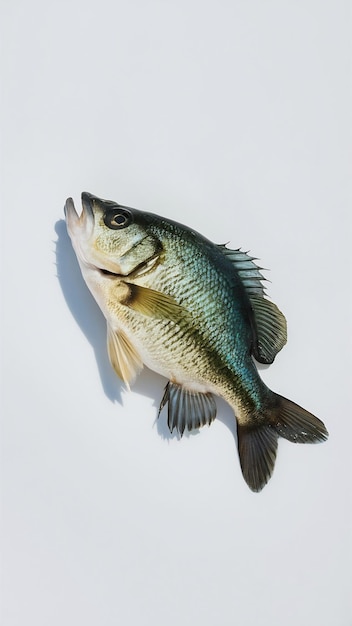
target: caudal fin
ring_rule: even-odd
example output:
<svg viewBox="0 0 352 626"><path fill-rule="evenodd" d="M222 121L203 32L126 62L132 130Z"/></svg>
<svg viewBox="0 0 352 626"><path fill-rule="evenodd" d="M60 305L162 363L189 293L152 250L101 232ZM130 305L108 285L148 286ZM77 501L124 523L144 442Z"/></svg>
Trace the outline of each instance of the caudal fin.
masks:
<svg viewBox="0 0 352 626"><path fill-rule="evenodd" d="M241 467L244 478L249 486L253 491L258 492L263 488L270 478L273 472L276 457L278 436L283 437L294 443L314 443L323 441L327 439L328 433L322 421L295 403L274 393L275 402L273 407L267 411L262 420L254 420L244 425L238 424L238 447Z"/></svg>
<svg viewBox="0 0 352 626"><path fill-rule="evenodd" d="M275 425L276 430L280 436L294 443L315 443L325 441L329 435L324 423L312 414L293 402L281 396L276 396L279 403L279 413Z"/></svg>

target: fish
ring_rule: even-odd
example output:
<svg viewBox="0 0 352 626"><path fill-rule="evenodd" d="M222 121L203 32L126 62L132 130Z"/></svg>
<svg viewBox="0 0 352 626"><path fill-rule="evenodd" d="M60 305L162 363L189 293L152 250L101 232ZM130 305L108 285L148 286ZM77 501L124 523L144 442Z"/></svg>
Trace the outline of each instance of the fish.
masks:
<svg viewBox="0 0 352 626"><path fill-rule="evenodd" d="M322 421L292 401L270 390L258 374L257 363L271 364L287 340L287 326L285 317L276 305L267 297L262 270L256 263L257 259L241 249L231 249L226 245L215 244L191 228L169 219L133 208L83 192L81 196L82 210L78 216L72 197L67 199L65 209L67 229L84 279L107 321L107 346L110 362L117 375L129 389L144 365L168 379L161 401L158 416L167 405L168 428L182 436L185 431L193 431L214 421L217 411L215 396L223 398L232 408L237 426L237 444L241 469L244 479L252 491L259 492L266 485L274 470L279 436L295 443L315 443L327 440L328 432Z"/></svg>

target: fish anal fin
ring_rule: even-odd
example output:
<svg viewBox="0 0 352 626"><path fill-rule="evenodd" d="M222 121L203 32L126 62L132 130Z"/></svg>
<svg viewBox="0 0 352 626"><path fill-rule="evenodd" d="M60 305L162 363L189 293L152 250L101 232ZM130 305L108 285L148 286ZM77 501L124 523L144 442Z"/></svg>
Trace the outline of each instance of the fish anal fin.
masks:
<svg viewBox="0 0 352 626"><path fill-rule="evenodd" d="M133 383L136 377L143 367L143 363L138 353L125 333L122 330L116 331L108 323L107 330L107 345L110 362L117 375L125 382L127 386Z"/></svg>
<svg viewBox="0 0 352 626"><path fill-rule="evenodd" d="M274 303L264 297L252 296L250 298L252 309L254 314L255 332L256 337L253 346L253 355L259 363L269 364L273 362L277 354L287 342L287 325L285 317Z"/></svg>
<svg viewBox="0 0 352 626"><path fill-rule="evenodd" d="M143 315L163 319L168 319L178 323L187 315L187 311L182 306L177 303L175 299L171 296L143 286L130 283L126 283L130 290L129 297L122 303Z"/></svg>
<svg viewBox="0 0 352 626"><path fill-rule="evenodd" d="M185 430L191 431L199 428L207 424L210 425L216 416L216 404L213 395L209 393L191 391L176 383L169 381L165 388L164 395L161 402L159 410L159 415L166 404L168 404L168 426L171 434L175 428L182 438L182 436Z"/></svg>

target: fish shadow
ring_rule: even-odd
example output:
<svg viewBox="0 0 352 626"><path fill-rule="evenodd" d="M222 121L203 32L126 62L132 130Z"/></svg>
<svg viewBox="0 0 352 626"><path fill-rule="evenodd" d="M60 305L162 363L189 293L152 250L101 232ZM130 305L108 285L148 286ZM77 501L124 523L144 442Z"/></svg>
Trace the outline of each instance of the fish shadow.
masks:
<svg viewBox="0 0 352 626"><path fill-rule="evenodd" d="M64 297L68 307L78 325L92 346L97 364L99 373L104 392L110 401L122 404L121 395L122 385L118 381L109 361L106 346L106 321L101 311L87 287L81 273L74 250L67 232L65 220L58 220L55 225L55 231L58 237L56 243L56 257L57 277Z"/></svg>
<svg viewBox="0 0 352 626"><path fill-rule="evenodd" d="M106 347L106 321L99 307L88 289L84 280L66 228L65 220L58 220L55 225L55 230L57 237L55 245L57 276L66 303L76 322L93 348L103 390L108 399L112 402L117 402L122 405L121 391L125 388L119 381L110 364ZM152 399L155 410L155 418L154 425L160 437L165 440L182 439L175 429L171 434L167 422L167 407L159 414L159 407L167 380L145 367L133 387L134 392ZM236 442L237 441L236 422L231 408L222 400L217 398L218 409L217 419L230 429ZM182 437L187 438L198 435L200 430L191 431L185 431Z"/></svg>

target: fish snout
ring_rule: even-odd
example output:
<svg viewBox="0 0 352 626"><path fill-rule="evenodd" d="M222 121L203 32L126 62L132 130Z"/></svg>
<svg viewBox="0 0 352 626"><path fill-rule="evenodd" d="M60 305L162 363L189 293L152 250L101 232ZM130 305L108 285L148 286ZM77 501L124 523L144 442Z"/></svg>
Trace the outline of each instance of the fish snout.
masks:
<svg viewBox="0 0 352 626"><path fill-rule="evenodd" d="M91 195L84 192L82 195L82 210L81 215L78 215L72 198L71 197L67 199L64 207L64 211L68 230L71 239L77 237L81 238L83 237L87 239L91 234L94 226L94 220L93 203Z"/></svg>
<svg viewBox="0 0 352 626"><path fill-rule="evenodd" d="M74 203L72 198L70 196L66 201L64 208L64 210L67 226L70 233L78 226L79 221L79 217L76 211Z"/></svg>

